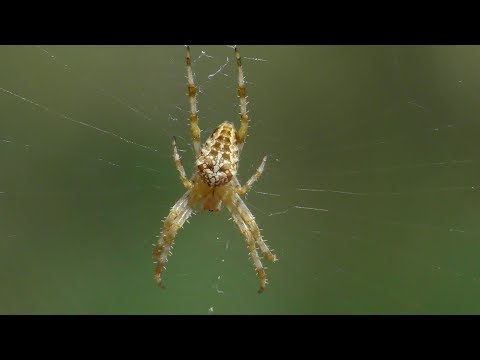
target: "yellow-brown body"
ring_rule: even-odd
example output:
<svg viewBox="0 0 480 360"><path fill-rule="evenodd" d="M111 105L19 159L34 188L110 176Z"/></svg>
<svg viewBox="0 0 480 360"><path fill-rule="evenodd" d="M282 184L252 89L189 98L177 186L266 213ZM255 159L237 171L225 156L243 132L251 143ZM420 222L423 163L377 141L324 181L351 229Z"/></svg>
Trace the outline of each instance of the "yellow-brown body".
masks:
<svg viewBox="0 0 480 360"><path fill-rule="evenodd" d="M194 175L189 179L186 174L176 147L175 137L172 140L174 160L182 182L187 190L174 205L165 219L162 231L153 252L156 263L154 272L156 283L162 286L162 273L165 268L177 232L194 212L194 208L197 204L202 205L203 210L214 211L220 211L222 202L230 213L233 220L246 240L248 251L260 283L259 292L263 292L267 283L266 273L257 250L257 246L268 261L275 262L277 258L266 245L253 215L240 196L246 194L262 174L266 160L266 155L256 171L246 183L242 186L236 176L239 162L239 156L247 136L248 122L245 82L240 55L235 47L235 55L238 72L238 91L240 111L240 126L238 133L232 123L224 122L217 127L201 148L200 139L200 129L198 125L197 102L196 98L197 92L194 82L189 46L187 49L186 59L192 140L196 158L196 170Z"/></svg>
<svg viewBox="0 0 480 360"><path fill-rule="evenodd" d="M239 159L239 151L237 143L238 134L232 123L224 122L217 128L205 143L201 150L201 154L196 163L201 179L211 188L222 186L229 182L236 173Z"/></svg>

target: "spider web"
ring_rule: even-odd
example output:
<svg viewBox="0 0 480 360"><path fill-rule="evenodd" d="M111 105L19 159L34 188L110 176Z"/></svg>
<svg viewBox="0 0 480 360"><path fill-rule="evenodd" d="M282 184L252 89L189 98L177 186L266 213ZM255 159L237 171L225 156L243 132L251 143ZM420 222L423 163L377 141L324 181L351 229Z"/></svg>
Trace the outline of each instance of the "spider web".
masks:
<svg viewBox="0 0 480 360"><path fill-rule="evenodd" d="M225 209L219 215L198 211L178 234L165 275L166 291L154 287L150 251L167 213L183 191L171 158L170 139L174 134L188 175L194 170L189 128L183 46L2 47L1 65L0 104L3 114L0 123L0 280L7 295L0 300L0 310L5 313L349 313L478 313L480 268L476 261L480 231L477 220L479 179L477 150L480 81L475 61L480 55L480 47L240 47L246 75L251 127L239 169L239 178L244 183L255 170L264 155L269 155L265 173L245 199L280 262L266 265L270 284L260 297L256 292L258 285L244 242ZM235 64L231 47L192 46L193 66L198 93L202 141L224 120L239 122Z"/></svg>

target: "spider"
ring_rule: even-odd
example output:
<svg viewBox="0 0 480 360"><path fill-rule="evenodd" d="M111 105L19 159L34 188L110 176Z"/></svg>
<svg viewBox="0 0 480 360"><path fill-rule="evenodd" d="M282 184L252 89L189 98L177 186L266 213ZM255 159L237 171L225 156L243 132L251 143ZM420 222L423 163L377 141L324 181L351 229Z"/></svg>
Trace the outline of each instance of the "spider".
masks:
<svg viewBox="0 0 480 360"><path fill-rule="evenodd" d="M255 268L256 274L260 282L259 294L263 292L267 283L266 273L257 250L257 245L268 261L275 262L277 258L268 247L262 237L258 226L253 215L240 197L248 192L263 172L267 157L265 156L254 175L242 186L236 176L239 163L239 159L247 134L249 119L247 115L246 89L240 54L236 46L234 50L238 72L238 94L240 105L240 127L238 133L232 123L224 122L217 127L201 148L200 143L200 129L198 123L197 101L196 96L197 91L194 83L189 46L186 46L186 67L188 83L188 92L190 108L190 123L193 146L196 157L196 173L188 180L177 150L175 136L172 141L174 161L182 183L187 190L183 196L177 201L164 221L163 228L153 252L153 256L156 262L154 277L158 285L162 287L162 272L165 268L177 232L192 214L194 206L199 203L203 205L203 210L214 211L220 211L223 202L246 241L249 254Z"/></svg>

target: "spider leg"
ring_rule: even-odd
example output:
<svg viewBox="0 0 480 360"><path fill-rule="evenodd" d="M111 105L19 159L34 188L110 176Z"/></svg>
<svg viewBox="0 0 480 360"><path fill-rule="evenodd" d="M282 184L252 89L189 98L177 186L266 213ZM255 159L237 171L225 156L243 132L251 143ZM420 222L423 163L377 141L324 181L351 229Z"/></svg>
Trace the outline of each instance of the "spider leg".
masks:
<svg viewBox="0 0 480 360"><path fill-rule="evenodd" d="M172 143L173 147L174 157L175 164L180 176L180 178L185 188L189 189L193 188L193 185L191 181L187 179L185 170L184 169L182 162L177 150L175 137L173 137Z"/></svg>
<svg viewBox="0 0 480 360"><path fill-rule="evenodd" d="M273 262L277 261L276 257L270 250L264 241L260 233L260 229L256 223L253 215L238 194L232 191L222 199L231 214L233 219L242 233L246 240L249 252L256 269L256 273L261 283L261 286L258 292L263 292L267 281L266 274L255 247L255 243L259 245L260 249L264 254L268 261Z"/></svg>
<svg viewBox="0 0 480 360"><path fill-rule="evenodd" d="M162 287L161 273L165 268L175 236L177 232L191 215L193 211L193 197L191 196L192 190L188 190L176 203L172 208L168 216L165 218L162 231L159 237L158 242L153 251L153 256L157 263L154 271L155 275L155 279L158 285Z"/></svg>
<svg viewBox="0 0 480 360"><path fill-rule="evenodd" d="M250 190L253 185L260 177L263 172L267 157L265 156L262 161L262 162L256 171L254 175L247 181L245 185L237 187L236 190L237 194L241 195L240 196L245 194Z"/></svg>
<svg viewBox="0 0 480 360"><path fill-rule="evenodd" d="M225 198L224 202L226 206L229 210L234 221L247 242L247 246L249 253L251 259L254 265L256 274L260 282L260 287L258 291L260 293L262 293L266 287L267 281L266 273L259 256L257 251L255 241L253 235L250 230L248 225L244 221L241 215L234 204L233 200L230 195Z"/></svg>
<svg viewBox="0 0 480 360"><path fill-rule="evenodd" d="M235 193L232 200L233 206L240 215L246 224L247 224L254 239L259 246L260 249L266 258L270 262L275 262L278 260L277 258L268 247L263 239L258 226L253 215L239 195Z"/></svg>
<svg viewBox="0 0 480 360"><path fill-rule="evenodd" d="M191 63L190 50L189 45L186 48L186 64L188 84L188 93L190 105L190 121L192 137L192 140L194 147L195 154L197 158L199 157L201 152L200 139L200 129L198 123L197 98L196 97L197 90L194 83L193 74Z"/></svg>
<svg viewBox="0 0 480 360"><path fill-rule="evenodd" d="M238 72L238 93L240 105L240 118L241 124L238 132L239 136L238 141L238 146L240 153L242 149L247 136L249 117L248 119L246 104L247 106L246 95L246 89L245 82L242 65L240 54L237 47L235 47L235 54Z"/></svg>

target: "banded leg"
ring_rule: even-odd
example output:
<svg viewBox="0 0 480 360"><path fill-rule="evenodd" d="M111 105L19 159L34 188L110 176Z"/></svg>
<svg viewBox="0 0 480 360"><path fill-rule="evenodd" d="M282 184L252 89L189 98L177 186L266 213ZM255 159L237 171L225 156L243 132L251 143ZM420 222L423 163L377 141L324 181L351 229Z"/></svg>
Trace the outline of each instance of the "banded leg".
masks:
<svg viewBox="0 0 480 360"><path fill-rule="evenodd" d="M188 84L188 92L190 107L190 123L192 136L192 140L194 147L195 154L197 158L200 156L201 145L200 142L200 129L198 123L198 118L197 103L196 94L197 90L194 83L193 74L191 63L190 49L188 45L186 48L186 64Z"/></svg>
<svg viewBox="0 0 480 360"><path fill-rule="evenodd" d="M271 251L266 244L261 235L260 230L255 220L255 218L238 194L234 193L232 200L233 206L240 215L245 223L247 224L254 239L259 246L260 249L266 258L270 262L275 262L278 260L276 256Z"/></svg>
<svg viewBox="0 0 480 360"><path fill-rule="evenodd" d="M235 54L238 72L238 93L240 105L240 118L241 124L238 133L239 134L238 145L239 151L241 151L247 136L249 117L248 119L246 104L247 106L246 95L246 89L245 82L241 60L240 54L236 46L235 49Z"/></svg>
<svg viewBox="0 0 480 360"><path fill-rule="evenodd" d="M246 184L240 187L237 187L236 191L240 196L243 195L249 191L253 185L260 177L263 172L267 157L265 156L262 161L262 162L258 168L255 173L246 183Z"/></svg>
<svg viewBox="0 0 480 360"><path fill-rule="evenodd" d="M172 142L173 147L174 157L175 164L180 176L180 178L185 188L189 189L193 188L193 186L192 182L187 179L186 174L186 173L182 164L181 159L178 153L176 145L176 139L174 136Z"/></svg>
<svg viewBox="0 0 480 360"><path fill-rule="evenodd" d="M225 197L224 202L226 206L229 210L231 214L232 218L238 227L243 236L246 240L249 253L251 259L254 265L256 274L260 282L260 287L257 293L262 293L266 287L267 281L266 273L259 256L257 251L255 241L251 232L248 225L244 221L241 215L232 201L231 195L226 198ZM234 193L230 193L234 195Z"/></svg>
<svg viewBox="0 0 480 360"><path fill-rule="evenodd" d="M154 271L154 276L156 281L159 286L162 286L161 274L165 267L168 260L175 236L177 232L191 215L193 210L192 203L191 190L188 190L177 202L172 208L169 214L164 221L163 229L159 237L158 242L153 251L153 256L157 264Z"/></svg>

